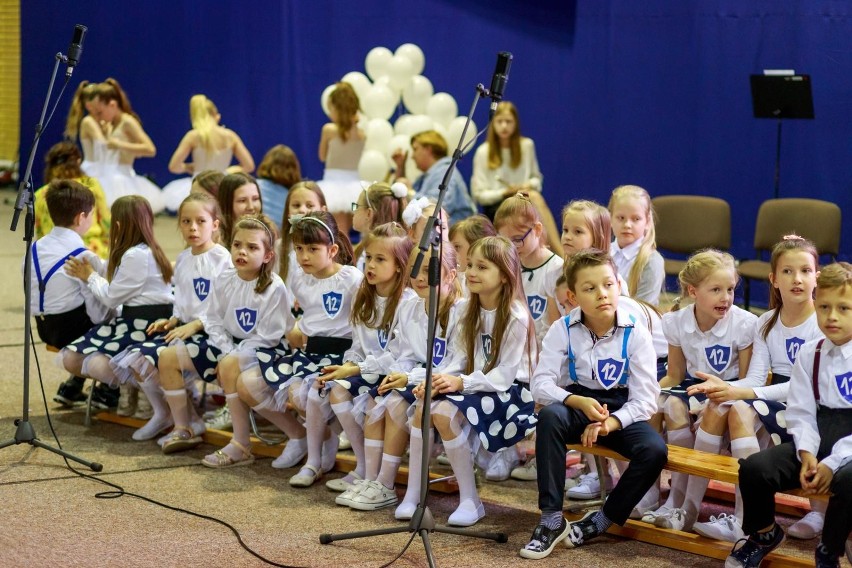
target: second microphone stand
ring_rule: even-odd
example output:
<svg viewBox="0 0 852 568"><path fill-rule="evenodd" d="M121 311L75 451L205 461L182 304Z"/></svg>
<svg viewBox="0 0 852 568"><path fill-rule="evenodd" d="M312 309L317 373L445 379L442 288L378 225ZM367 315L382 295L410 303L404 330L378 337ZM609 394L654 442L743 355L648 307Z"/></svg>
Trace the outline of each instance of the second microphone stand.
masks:
<svg viewBox="0 0 852 568"><path fill-rule="evenodd" d="M432 356L438 320L439 286L441 279L441 248L443 241L440 216L442 203L450 180L457 163L463 155L462 146L479 99L489 96L489 91L480 83L476 88L476 94L456 149L439 187L439 193L433 214L428 218L425 231L418 246L419 250L412 272L412 277L418 276L427 248L431 251L428 268L429 297L427 314L428 318L427 354L425 383L421 429L423 433L423 442L421 456L421 482L419 503L407 526L339 534L320 534L320 542L325 545L338 540L352 539L410 532L416 533L421 537L430 568L436 567L429 536L433 532L493 540L499 543L506 543L509 539L505 533L482 532L436 524L433 516L426 503L429 489L429 463L431 455L431 413L433 365Z"/></svg>

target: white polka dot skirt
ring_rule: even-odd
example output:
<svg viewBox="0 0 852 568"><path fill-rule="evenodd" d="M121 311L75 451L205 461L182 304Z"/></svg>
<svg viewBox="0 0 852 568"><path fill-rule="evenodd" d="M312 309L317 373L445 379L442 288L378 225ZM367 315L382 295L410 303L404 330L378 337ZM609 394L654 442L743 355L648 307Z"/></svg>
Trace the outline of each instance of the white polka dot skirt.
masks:
<svg viewBox="0 0 852 568"><path fill-rule="evenodd" d="M774 445L778 445L787 442L792 442L793 438L787 433L787 425L785 416L786 408L786 404L776 401L760 399L753 399L743 401L753 408L766 431L768 432Z"/></svg>
<svg viewBox="0 0 852 568"><path fill-rule="evenodd" d="M99 353L112 357L134 344L145 342L148 338L145 331L153 320L136 318L128 319L119 316L111 323L94 327L84 335L67 346L68 349L84 355Z"/></svg>
<svg viewBox="0 0 852 568"><path fill-rule="evenodd" d="M453 403L463 414L468 422L476 431L483 449L489 452L494 452L514 445L534 431L537 419L534 413L534 403L530 391L524 386L515 383L508 391L497 393L480 393L443 395L435 398L436 401L443 398Z"/></svg>

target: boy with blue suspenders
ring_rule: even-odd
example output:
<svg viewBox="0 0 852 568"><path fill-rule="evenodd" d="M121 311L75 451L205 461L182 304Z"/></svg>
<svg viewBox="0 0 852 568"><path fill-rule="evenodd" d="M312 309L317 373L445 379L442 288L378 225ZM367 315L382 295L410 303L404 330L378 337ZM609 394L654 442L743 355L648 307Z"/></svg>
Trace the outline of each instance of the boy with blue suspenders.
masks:
<svg viewBox="0 0 852 568"><path fill-rule="evenodd" d="M31 296L31 311L35 317L38 336L47 344L57 348L62 348L87 332L94 324L104 321L110 316L109 309L95 299L84 282L66 275L64 265L67 258L84 255L98 272L105 273L105 265L100 258L85 247L82 237L88 230L93 220L94 196L90 190L78 182L67 180L55 180L45 190L48 209L55 226L50 232L32 245ZM84 378L72 377L60 386L54 400L67 405L85 400L82 390Z"/></svg>
<svg viewBox="0 0 852 568"><path fill-rule="evenodd" d="M565 274L570 293L577 306L569 315L553 324L544 339L538 365L531 381L533 398L543 406L538 418L536 448L541 519L529 542L519 553L523 558L540 559L549 555L557 543L563 540L570 549L603 533L613 523L624 524L630 513L659 475L667 459L666 446L661 436L646 422L656 411L660 391L656 376L656 357L650 333L618 306L620 290L616 270L609 255L596 249L586 249L575 254L565 265ZM597 442L631 459L630 464L601 510L589 513L578 521L569 524L562 514L565 471L566 444L579 442L588 447Z"/></svg>

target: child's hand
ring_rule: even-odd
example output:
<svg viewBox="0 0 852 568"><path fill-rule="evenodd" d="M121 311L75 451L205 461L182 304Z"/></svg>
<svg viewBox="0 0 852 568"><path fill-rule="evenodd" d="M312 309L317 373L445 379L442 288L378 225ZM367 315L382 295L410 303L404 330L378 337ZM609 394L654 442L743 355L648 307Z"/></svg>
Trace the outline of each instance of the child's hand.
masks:
<svg viewBox="0 0 852 568"><path fill-rule="evenodd" d="M200 331L204 327L198 322L190 322L190 323L177 327L172 324L165 329L169 330L164 339L166 342L170 342L175 339L179 339L184 340L189 338Z"/></svg>
<svg viewBox="0 0 852 568"><path fill-rule="evenodd" d="M420 399L424 399L423 398L425 394L425 382L419 384L414 388L412 392L416 398Z"/></svg>
<svg viewBox="0 0 852 568"><path fill-rule="evenodd" d="M356 375L361 371L358 365L351 362L346 362L342 365L332 365L324 367L320 370L321 375L315 381L324 385L328 381L347 378Z"/></svg>
<svg viewBox="0 0 852 568"><path fill-rule="evenodd" d="M606 404L602 405L595 399L578 395L573 395L568 398L566 402L568 406L576 409L582 411L589 420L593 422L601 422L607 419L609 415Z"/></svg>
<svg viewBox="0 0 852 568"><path fill-rule="evenodd" d="M810 483L811 490L807 493L818 494L824 494L828 493L833 477L833 472L829 467L822 463L819 463L816 468L816 472Z"/></svg>
<svg viewBox="0 0 852 568"><path fill-rule="evenodd" d="M405 387L408 381L406 373L396 372L384 377L378 388L378 394L383 395L392 390Z"/></svg>
<svg viewBox="0 0 852 568"><path fill-rule="evenodd" d="M68 275L79 279L86 282L94 270L87 258L78 259L73 257L69 257L64 264L65 270Z"/></svg>
<svg viewBox="0 0 852 568"><path fill-rule="evenodd" d="M737 388L731 385L730 383L710 374L702 372L695 372L696 378L701 379L703 383L691 386L687 390L687 394L691 396L700 393L706 394L709 400L715 403L719 403L746 398L748 389Z"/></svg>
<svg viewBox="0 0 852 568"><path fill-rule="evenodd" d="M802 489L806 491L810 491L812 486L813 479L817 472L818 461L814 455L806 451L800 451L799 456L801 461L800 476L800 484Z"/></svg>
<svg viewBox="0 0 852 568"><path fill-rule="evenodd" d="M432 379L433 389L436 394L447 394L455 392L461 392L463 389L463 379L460 377L440 373L433 375Z"/></svg>
<svg viewBox="0 0 852 568"><path fill-rule="evenodd" d="M165 331L170 320L168 319L160 319L151 323L146 329L146 334L151 335Z"/></svg>
<svg viewBox="0 0 852 568"><path fill-rule="evenodd" d="M297 323L292 330L285 335L289 345L293 349L304 349L306 345L307 338L300 330Z"/></svg>
<svg viewBox="0 0 852 568"><path fill-rule="evenodd" d="M407 160L408 156L408 152L404 151L400 148L397 148L392 155L392 159L396 165L396 172L397 176L405 176L405 164Z"/></svg>

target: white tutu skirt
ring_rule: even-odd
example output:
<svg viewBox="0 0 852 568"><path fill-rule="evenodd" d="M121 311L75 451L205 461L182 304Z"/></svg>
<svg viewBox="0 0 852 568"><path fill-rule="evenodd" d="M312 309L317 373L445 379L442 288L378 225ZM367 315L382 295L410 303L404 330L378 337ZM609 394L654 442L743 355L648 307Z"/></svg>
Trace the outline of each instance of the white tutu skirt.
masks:
<svg viewBox="0 0 852 568"><path fill-rule="evenodd" d="M169 213L176 213L181 203L190 193L192 182L192 177L184 177L172 181L163 187L162 192L162 197L165 208Z"/></svg>
<svg viewBox="0 0 852 568"><path fill-rule="evenodd" d="M363 190L360 183L360 177L357 170L326 169L324 173L324 178L318 182L319 185L322 190L325 197L328 211L334 213L352 213L352 208L351 204L357 202L360 194Z"/></svg>
<svg viewBox="0 0 852 568"><path fill-rule="evenodd" d="M165 207L162 190L148 179L138 175L130 165L123 165L101 164L93 170L98 172L97 177L101 184L110 207L119 197L130 195L141 195L148 200L155 215L163 211Z"/></svg>

